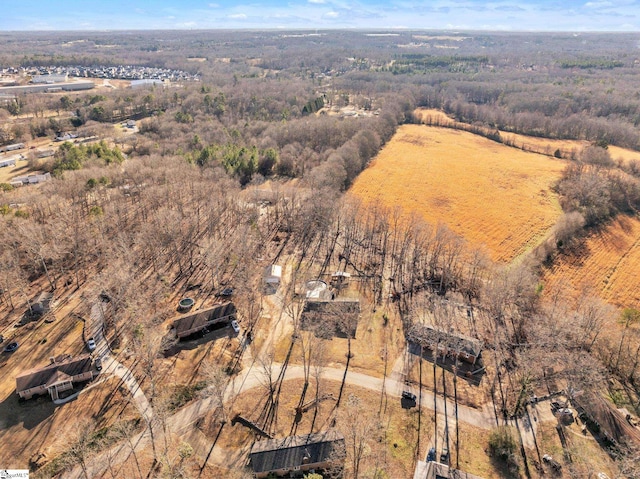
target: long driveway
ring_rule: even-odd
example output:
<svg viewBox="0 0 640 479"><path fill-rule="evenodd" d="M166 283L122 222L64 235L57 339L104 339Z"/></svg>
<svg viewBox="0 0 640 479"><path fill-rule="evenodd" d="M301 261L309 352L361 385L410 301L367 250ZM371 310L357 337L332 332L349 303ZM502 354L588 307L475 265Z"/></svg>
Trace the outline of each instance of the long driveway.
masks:
<svg viewBox="0 0 640 479"><path fill-rule="evenodd" d="M104 327L104 309L108 303L100 301L96 301L91 308L90 321L88 328L87 337L93 337L96 343L96 348L93 353L94 357L101 359L103 367L101 375L113 375L121 378L122 384L128 388L131 394L133 403L145 421L150 422L153 418L153 411L146 397L134 375L129 369L118 361L112 354L103 333Z"/></svg>

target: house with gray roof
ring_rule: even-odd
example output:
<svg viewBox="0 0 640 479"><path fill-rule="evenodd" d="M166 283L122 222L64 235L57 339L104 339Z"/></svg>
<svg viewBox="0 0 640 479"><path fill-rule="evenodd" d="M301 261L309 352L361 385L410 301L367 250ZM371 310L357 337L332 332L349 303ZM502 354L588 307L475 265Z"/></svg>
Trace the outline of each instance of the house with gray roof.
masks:
<svg viewBox="0 0 640 479"><path fill-rule="evenodd" d="M435 355L455 357L467 363L474 365L480 357L483 346L483 344L480 340L466 336L456 332L449 332L429 325L421 324L413 324L409 329L407 335L408 341L430 351Z"/></svg>
<svg viewBox="0 0 640 479"><path fill-rule="evenodd" d="M357 299L348 298L340 299L322 299L308 298L305 302L301 316L301 325L303 329L313 331L316 336L328 338L334 336L356 338L356 331L361 312L360 301Z"/></svg>
<svg viewBox="0 0 640 479"><path fill-rule="evenodd" d="M342 434L334 430L329 430L324 432L299 436L293 436L277 439L268 439L255 442L249 455L251 467L256 478L301 476L305 473L342 467L346 456L345 440Z"/></svg>

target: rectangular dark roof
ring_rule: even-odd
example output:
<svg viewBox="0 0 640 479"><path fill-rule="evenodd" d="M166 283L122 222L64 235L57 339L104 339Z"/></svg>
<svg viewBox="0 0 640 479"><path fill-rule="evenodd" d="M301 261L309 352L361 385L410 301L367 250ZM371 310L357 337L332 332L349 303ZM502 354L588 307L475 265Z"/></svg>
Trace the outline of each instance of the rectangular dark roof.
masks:
<svg viewBox="0 0 640 479"><path fill-rule="evenodd" d="M599 393L581 393L571 398L572 403L576 406L577 409L581 409L585 412L595 421L599 424L600 428L612 441L632 447L640 447L640 430L630 424L622 413L616 409L605 399Z"/></svg>
<svg viewBox="0 0 640 479"><path fill-rule="evenodd" d="M342 460L346 457L346 452L344 438L342 434L334 430L330 430L325 432L300 436L292 436L284 438L264 440L254 443L250 453L251 466L256 473L290 469L307 464L314 464Z"/></svg>
<svg viewBox="0 0 640 479"><path fill-rule="evenodd" d="M183 333L190 331L204 329L207 325L213 321L227 317L236 314L236 308L232 301L209 308L186 314L179 317L174 320L173 325L176 330L176 334L179 336Z"/></svg>
<svg viewBox="0 0 640 479"><path fill-rule="evenodd" d="M59 372L72 377L86 372L91 370L92 361L90 354L86 354L73 358L68 358L59 362L58 360L43 367L35 368L24 372L16 377L16 388L17 392L24 391L39 386L46 385L52 377Z"/></svg>
<svg viewBox="0 0 640 479"><path fill-rule="evenodd" d="M428 325L420 324L415 324L408 329L407 340L431 349L439 344L450 350L464 352L477 357L482 350L483 344L480 340L468 337L458 333L451 333Z"/></svg>

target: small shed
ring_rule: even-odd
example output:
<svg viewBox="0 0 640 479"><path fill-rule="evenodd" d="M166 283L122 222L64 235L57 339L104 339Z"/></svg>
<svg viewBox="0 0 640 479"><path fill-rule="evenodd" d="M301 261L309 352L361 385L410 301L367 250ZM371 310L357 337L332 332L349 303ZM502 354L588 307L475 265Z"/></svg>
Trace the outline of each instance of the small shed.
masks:
<svg viewBox="0 0 640 479"><path fill-rule="evenodd" d="M42 315L50 311L53 305L54 296L53 292L42 292L37 298L35 302L33 303L31 308L33 311Z"/></svg>
<svg viewBox="0 0 640 479"><path fill-rule="evenodd" d="M342 467L346 456L345 438L342 434L334 430L299 436L290 436L285 438L261 440L253 444L250 454L250 464L256 478L279 477L291 477L291 475L300 475L312 470L323 470Z"/></svg>
<svg viewBox="0 0 640 479"><path fill-rule="evenodd" d="M280 284L282 277L282 267L279 265L270 265L265 268L264 275L264 288L266 294L274 294L277 290Z"/></svg>
<svg viewBox="0 0 640 479"><path fill-rule="evenodd" d="M351 277L351 274L343 271L336 271L331 276L331 285L336 288L341 288L347 286Z"/></svg>

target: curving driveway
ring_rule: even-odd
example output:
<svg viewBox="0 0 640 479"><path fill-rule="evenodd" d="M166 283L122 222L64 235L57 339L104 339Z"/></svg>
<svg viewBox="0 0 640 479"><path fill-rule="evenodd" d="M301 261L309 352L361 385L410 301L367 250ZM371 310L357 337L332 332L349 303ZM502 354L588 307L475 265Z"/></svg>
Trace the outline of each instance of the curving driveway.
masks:
<svg viewBox="0 0 640 479"><path fill-rule="evenodd" d="M105 303L99 300L93 304L91 311L87 337L93 337L96 343L96 348L93 353L94 358L100 358L103 366L102 375L111 375L119 377L122 381L122 384L128 388L132 397L132 401L145 421L150 422L153 418L153 411L145 395L135 377L131 371L117 360L112 354L103 333L104 327L104 313Z"/></svg>

